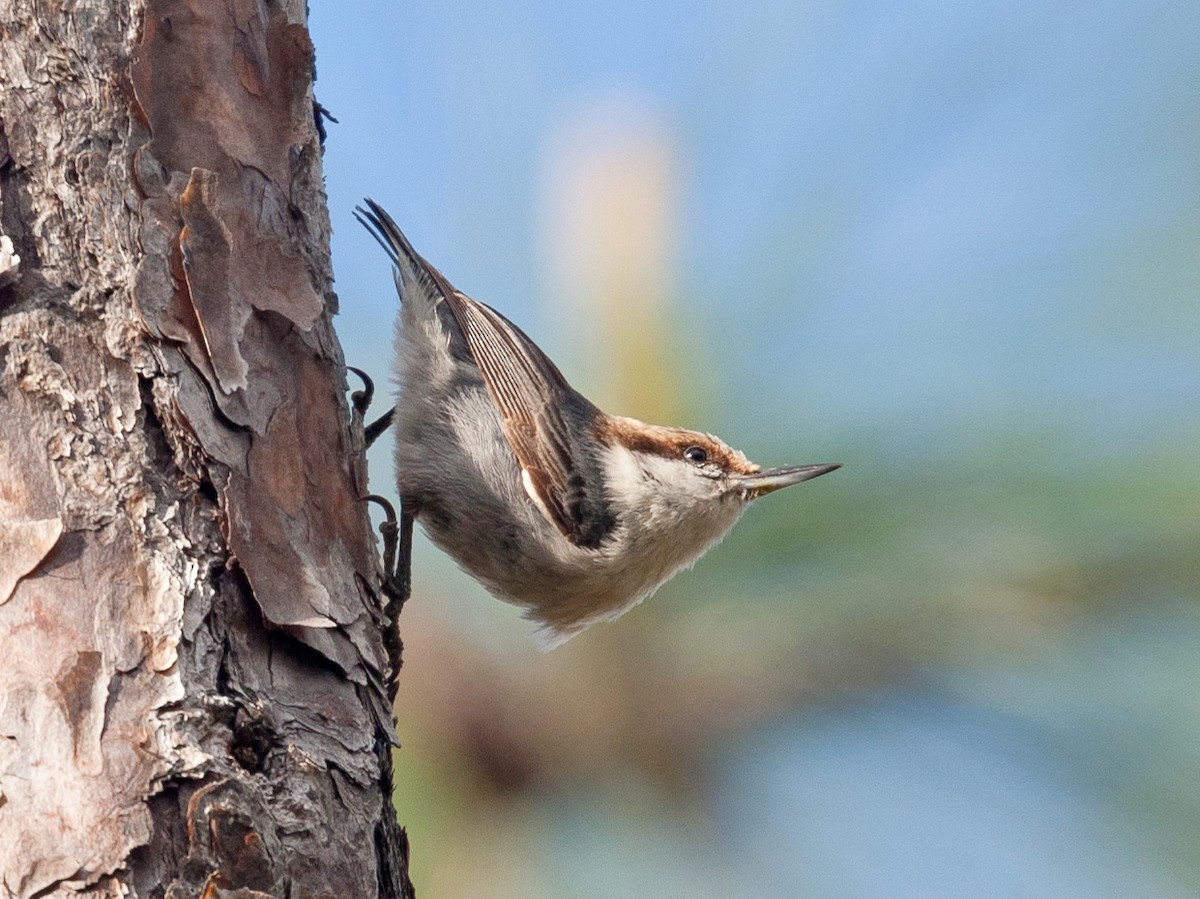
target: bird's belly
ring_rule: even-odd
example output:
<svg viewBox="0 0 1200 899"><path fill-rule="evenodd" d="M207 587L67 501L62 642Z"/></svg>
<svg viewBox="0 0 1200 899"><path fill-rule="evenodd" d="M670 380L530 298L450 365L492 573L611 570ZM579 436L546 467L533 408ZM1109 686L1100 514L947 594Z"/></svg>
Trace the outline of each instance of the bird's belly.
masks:
<svg viewBox="0 0 1200 899"><path fill-rule="evenodd" d="M485 525L465 509L452 510L436 504L423 508L419 519L432 542L497 598L523 608L525 616L541 626L543 641L553 646L597 621L614 619L647 596L674 572L678 565L636 563L628 549L584 550L572 545L540 518L532 525L507 520L502 524Z"/></svg>

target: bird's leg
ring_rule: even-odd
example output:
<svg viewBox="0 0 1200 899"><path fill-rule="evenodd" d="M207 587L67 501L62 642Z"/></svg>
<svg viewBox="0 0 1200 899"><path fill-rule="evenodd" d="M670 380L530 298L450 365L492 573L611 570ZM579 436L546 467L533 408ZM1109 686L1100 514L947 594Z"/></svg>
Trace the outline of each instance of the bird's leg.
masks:
<svg viewBox="0 0 1200 899"><path fill-rule="evenodd" d="M373 400L374 390L373 380L362 370L348 365L347 370L359 376L363 383L363 389L354 391L351 395L353 418L352 428L362 428L365 448L369 448L380 435L391 425L395 410L391 407L371 424L364 424L366 412Z"/></svg>
<svg viewBox="0 0 1200 899"><path fill-rule="evenodd" d="M400 666L402 645L399 634L398 619L404 605L411 594L411 568L413 529L417 508L415 500L402 498L399 523L392 503L380 496L372 494L363 498L381 506L386 516L379 529L383 545L382 560L384 571L380 589L385 598L383 609L384 621L384 645L391 663L391 675L389 679L389 695L394 698L397 674Z"/></svg>

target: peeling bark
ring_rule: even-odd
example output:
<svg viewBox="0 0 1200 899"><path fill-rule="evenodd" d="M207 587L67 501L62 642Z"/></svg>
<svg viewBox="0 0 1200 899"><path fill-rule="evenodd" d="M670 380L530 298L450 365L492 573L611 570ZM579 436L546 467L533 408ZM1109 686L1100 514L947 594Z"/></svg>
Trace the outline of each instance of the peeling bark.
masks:
<svg viewBox="0 0 1200 899"><path fill-rule="evenodd" d="M383 683L390 665L381 644L377 562L366 509L361 436L350 433L341 352L330 320L336 310L311 82L312 54L301 0L136 0L129 4L0 0L0 234L0 315L0 896L410 896L406 841L390 806L392 716Z"/></svg>

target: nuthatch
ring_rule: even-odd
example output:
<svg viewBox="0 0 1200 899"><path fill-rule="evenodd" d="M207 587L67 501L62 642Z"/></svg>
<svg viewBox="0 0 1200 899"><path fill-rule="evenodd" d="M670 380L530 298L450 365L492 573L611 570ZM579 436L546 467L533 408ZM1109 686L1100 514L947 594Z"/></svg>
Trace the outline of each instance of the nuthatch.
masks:
<svg viewBox="0 0 1200 899"><path fill-rule="evenodd" d="M396 475L407 542L414 517L435 543L498 598L519 606L539 627L540 642L547 648L558 645L594 623L617 618L721 540L755 497L832 472L838 463L763 469L713 435L606 414L573 388L546 354L521 330L496 311L458 291L415 251L388 213L369 198L356 214L389 254L401 303L397 340L397 375L402 390L395 411Z"/></svg>

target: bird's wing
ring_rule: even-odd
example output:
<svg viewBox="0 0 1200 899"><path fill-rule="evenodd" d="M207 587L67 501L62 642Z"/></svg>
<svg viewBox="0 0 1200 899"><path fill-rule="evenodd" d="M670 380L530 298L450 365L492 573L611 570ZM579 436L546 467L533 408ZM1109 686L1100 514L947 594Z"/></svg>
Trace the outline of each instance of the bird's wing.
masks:
<svg viewBox="0 0 1200 899"><path fill-rule="evenodd" d="M553 362L525 333L499 313L455 290L444 276L415 252L396 224L380 206L368 199L369 212L360 209L360 219L373 233L396 263L402 253L440 292L481 373L500 416L502 430L519 463L523 487L543 516L574 544L589 548L598 547L617 524L602 490L603 477L593 447L593 430L599 410L570 386Z"/></svg>

